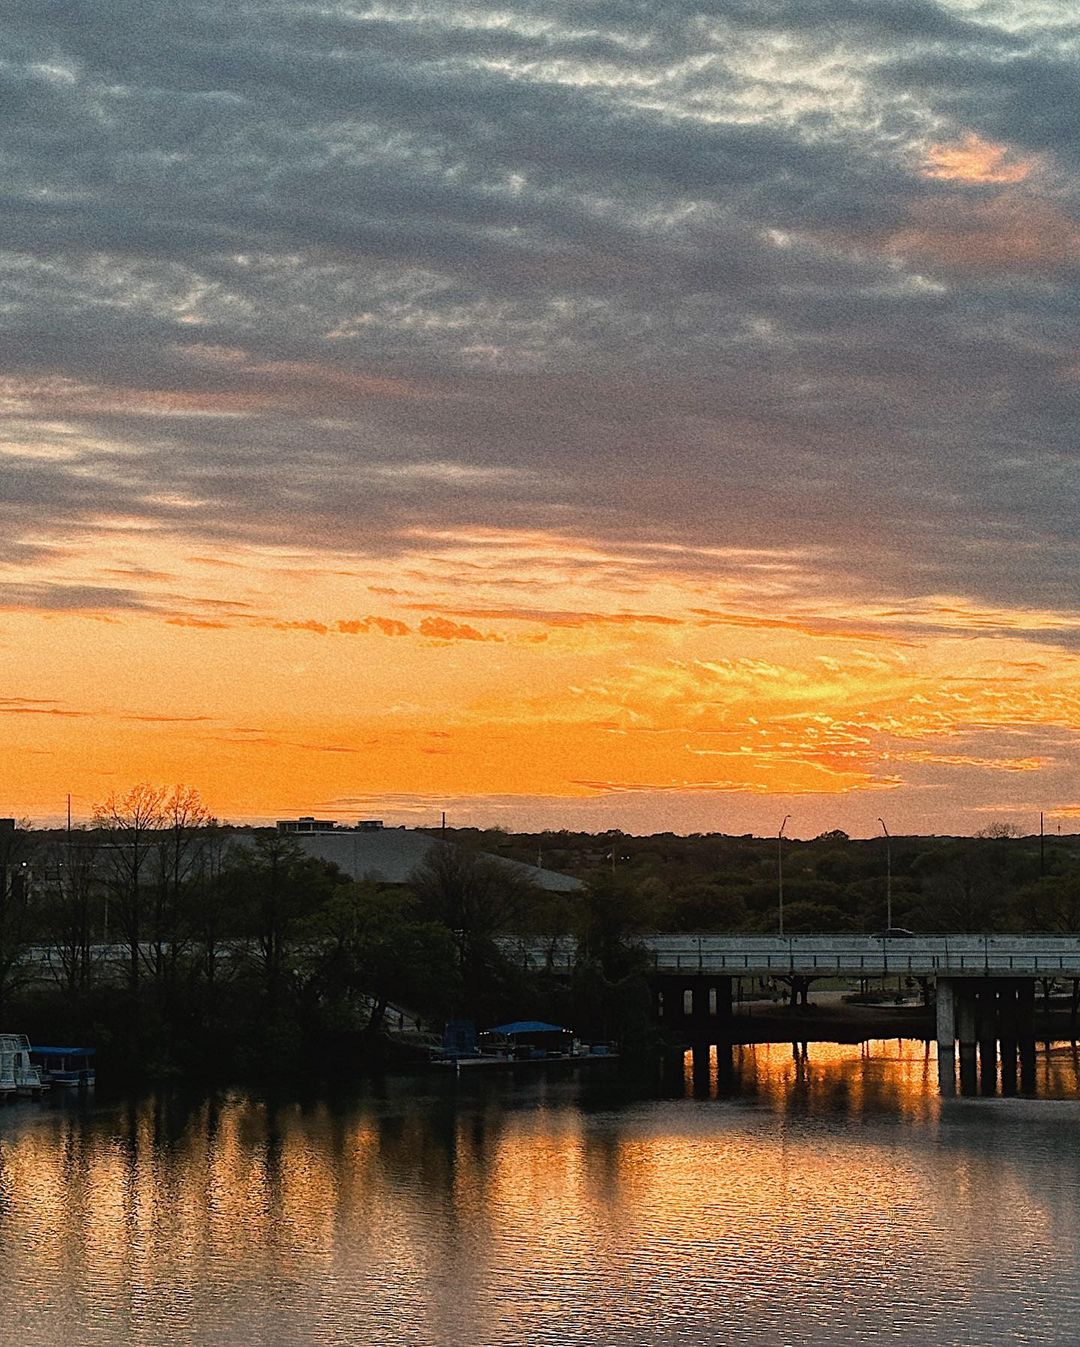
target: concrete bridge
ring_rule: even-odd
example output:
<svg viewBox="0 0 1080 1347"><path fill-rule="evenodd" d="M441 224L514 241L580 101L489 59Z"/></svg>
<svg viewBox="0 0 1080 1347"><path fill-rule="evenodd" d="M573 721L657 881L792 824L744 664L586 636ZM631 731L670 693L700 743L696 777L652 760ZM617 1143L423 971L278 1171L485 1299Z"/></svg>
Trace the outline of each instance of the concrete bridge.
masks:
<svg viewBox="0 0 1080 1347"><path fill-rule="evenodd" d="M869 977L902 974L923 977L976 977L995 976L1080 978L1080 936L1032 935L941 934L901 936L826 934L779 936L706 934L653 934L638 939L657 974L752 976ZM577 957L577 943L566 939L552 947L535 943L525 947L528 965L569 971Z"/></svg>
<svg viewBox="0 0 1080 1347"><path fill-rule="evenodd" d="M830 977L868 978L906 976L935 983L939 1077L943 1093L955 1092L958 1063L961 1088L967 1093L980 1080L983 1090L995 1089L999 1067L1002 1091L1014 1092L1018 1079L1022 1090L1033 1087L1035 1067L1035 987L1037 979L1080 979L1080 937L1037 934L995 935L943 933L883 936L835 934L781 936L655 934L639 940L652 966L658 1019L694 1039L723 1041L730 1031L733 981L741 977L780 977L805 986L807 979ZM554 947L529 946L526 957L531 966L571 967L578 952L569 940Z"/></svg>

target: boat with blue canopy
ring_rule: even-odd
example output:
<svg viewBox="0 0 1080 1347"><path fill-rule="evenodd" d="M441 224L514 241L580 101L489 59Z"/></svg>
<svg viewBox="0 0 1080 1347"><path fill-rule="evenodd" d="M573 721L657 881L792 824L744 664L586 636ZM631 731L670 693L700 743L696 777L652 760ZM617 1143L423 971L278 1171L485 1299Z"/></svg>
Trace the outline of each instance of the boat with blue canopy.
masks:
<svg viewBox="0 0 1080 1347"><path fill-rule="evenodd" d="M84 1089L95 1084L94 1048L85 1047L33 1045L30 1050L31 1061L38 1067L43 1084Z"/></svg>

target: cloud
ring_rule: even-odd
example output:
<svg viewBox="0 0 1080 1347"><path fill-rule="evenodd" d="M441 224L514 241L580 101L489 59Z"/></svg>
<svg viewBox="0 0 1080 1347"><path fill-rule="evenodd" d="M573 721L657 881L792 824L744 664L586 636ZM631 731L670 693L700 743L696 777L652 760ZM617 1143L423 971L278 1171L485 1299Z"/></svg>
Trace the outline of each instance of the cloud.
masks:
<svg viewBox="0 0 1080 1347"><path fill-rule="evenodd" d="M28 609L40 612L81 612L97 614L119 611L152 612L160 611L154 602L134 589L70 583L51 583L46 581L22 583L0 582L0 610Z"/></svg>
<svg viewBox="0 0 1080 1347"><path fill-rule="evenodd" d="M335 625L335 629L338 633L353 635L377 632L387 636L404 636L410 633L408 625L398 620L380 616L369 616L363 619L339 620Z"/></svg>
<svg viewBox="0 0 1080 1347"><path fill-rule="evenodd" d="M510 608L476 608L448 609L444 612L452 617L466 617L519 622L535 623L554 628L576 628L592 626L610 626L621 627L638 625L676 627L684 625L682 619L669 615L625 612L604 613L584 611L514 607ZM430 608L430 605L407 603L405 608Z"/></svg>
<svg viewBox="0 0 1080 1347"><path fill-rule="evenodd" d="M990 200L936 199L913 203L907 223L888 238L886 247L897 254L949 272L1015 273L1049 277L1075 272L1080 262L1080 220L1074 219L1053 202L1008 194Z"/></svg>
<svg viewBox="0 0 1080 1347"><path fill-rule="evenodd" d="M17 698L0 698L0 715L19 716L44 716L65 719L85 718L93 714L87 711L70 709L48 700Z"/></svg>
<svg viewBox="0 0 1080 1347"><path fill-rule="evenodd" d="M973 184L1009 184L1023 182L1032 172L1034 161L1030 158L1017 159L1010 154L1007 146L987 141L970 131L960 142L931 144L926 153L924 172L927 177Z"/></svg>
<svg viewBox="0 0 1080 1347"><path fill-rule="evenodd" d="M170 639L317 636L423 636L426 640L505 641L507 658L546 653L550 672L573 642L540 635L582 629L581 648L664 640L699 675L702 640L723 648L696 695L781 685L844 720L846 691L816 657L910 656L917 664L937 641L999 633L1028 655L1039 642L1053 669L1022 671L1008 689L1024 716L1069 715L1056 678L1078 640L1080 551L1075 510L1080 132L1072 28L1042 13L908 0L729 0L711 8L670 0L651 7L530 0L519 6L342 6L252 0L239 26L213 7L47 0L8 16L0 88L5 171L0 193L0 608L12 625L43 614L168 622ZM739 640L793 642L806 658L794 673L773 644L749 665L722 662ZM937 691L920 687L940 717L925 734L955 732Z"/></svg>
<svg viewBox="0 0 1080 1347"><path fill-rule="evenodd" d="M500 641L504 638L494 633L484 633L471 626L454 622L442 617L432 616L423 619L418 626L421 635L441 641Z"/></svg>

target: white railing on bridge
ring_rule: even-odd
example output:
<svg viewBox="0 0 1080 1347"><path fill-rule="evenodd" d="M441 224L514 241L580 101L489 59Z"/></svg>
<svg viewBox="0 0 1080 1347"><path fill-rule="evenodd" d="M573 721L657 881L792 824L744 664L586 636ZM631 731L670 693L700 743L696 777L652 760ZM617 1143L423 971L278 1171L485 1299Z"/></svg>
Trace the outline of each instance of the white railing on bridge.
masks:
<svg viewBox="0 0 1080 1347"><path fill-rule="evenodd" d="M775 936L704 934L656 934L638 939L656 972L670 974L737 976L741 975L876 976L895 974L958 976L1080 977L1080 936L1039 934L989 935L944 933L897 936L830 934ZM576 942L562 939L555 946L531 944L524 949L529 966L570 969L577 956Z"/></svg>

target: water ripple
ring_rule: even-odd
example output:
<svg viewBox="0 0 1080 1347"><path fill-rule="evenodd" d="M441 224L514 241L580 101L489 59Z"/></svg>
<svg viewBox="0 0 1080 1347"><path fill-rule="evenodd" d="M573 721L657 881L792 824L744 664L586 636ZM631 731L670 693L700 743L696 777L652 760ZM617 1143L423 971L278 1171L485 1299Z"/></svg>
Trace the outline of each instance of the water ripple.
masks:
<svg viewBox="0 0 1080 1347"><path fill-rule="evenodd" d="M1080 1342L1080 1105L1032 1100L939 1100L925 1053L893 1047L879 1056L765 1048L745 1057L736 1093L598 1108L569 1085L458 1092L452 1083L396 1082L379 1095L343 1103L274 1103L241 1093L195 1102L155 1099L115 1106L10 1109L0 1123L0 1259L5 1289L4 1340L30 1347L67 1342L105 1347L202 1347L257 1342L273 1347L364 1343L374 1347L822 1347L921 1342L943 1347Z"/></svg>

